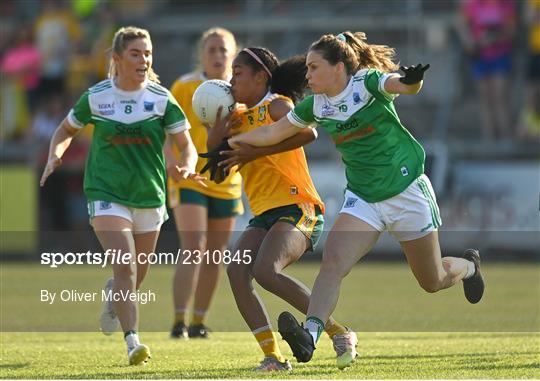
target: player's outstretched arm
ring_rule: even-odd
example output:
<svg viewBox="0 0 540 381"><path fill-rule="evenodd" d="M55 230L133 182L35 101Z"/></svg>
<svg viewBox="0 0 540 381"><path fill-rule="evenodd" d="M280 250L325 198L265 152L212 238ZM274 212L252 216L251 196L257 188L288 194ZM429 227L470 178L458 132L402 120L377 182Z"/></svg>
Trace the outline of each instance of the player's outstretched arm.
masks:
<svg viewBox="0 0 540 381"><path fill-rule="evenodd" d="M219 164L224 167L226 172L235 165L241 166L258 158L279 153L284 152L298 148L311 142L317 138L317 133L315 129L308 128L299 130L293 135L278 143L273 145L257 147L243 142L236 142L237 147L231 151L224 151L220 153L230 158ZM272 120L278 121L284 118L294 108L294 104L289 100L277 98L273 100L269 106L269 113Z"/></svg>
<svg viewBox="0 0 540 381"><path fill-rule="evenodd" d="M64 119L54 132L50 144L48 160L40 180L40 186L43 187L47 179L62 162L61 158L70 145L73 138L78 132L78 129L72 127L66 119Z"/></svg>
<svg viewBox="0 0 540 381"><path fill-rule="evenodd" d="M224 168L226 174L236 165L240 167L249 162L258 158L292 150L308 144L317 138L317 131L312 128L306 128L300 130L298 133L288 138L277 144L271 146L257 147L241 142L234 143L238 146L234 150L226 151L221 151L220 154L229 158L220 162L219 166Z"/></svg>
<svg viewBox="0 0 540 381"><path fill-rule="evenodd" d="M196 166L198 158L197 152L188 130L184 130L178 133L170 135L170 138L180 151L180 161L176 167L176 173L172 175L175 180L184 179L190 179L195 181L206 187L204 182L205 178L196 172Z"/></svg>
<svg viewBox="0 0 540 381"><path fill-rule="evenodd" d="M246 133L237 135L228 140L229 144L232 148L238 147L237 143L240 142L259 147L262 146L269 146L274 145L300 132L302 128L293 125L285 116L276 122L269 125L262 126Z"/></svg>
<svg viewBox="0 0 540 381"><path fill-rule="evenodd" d="M317 138L317 131L312 128L303 128L298 131L297 129L295 134L276 144L268 146L256 148L259 152L260 157L292 150L298 148L311 142ZM287 117L286 116L289 112L295 108L293 103L283 99L277 99L272 101L269 108L270 115L275 122Z"/></svg>
<svg viewBox="0 0 540 381"><path fill-rule="evenodd" d="M404 73L404 76L400 76L396 73L385 81L384 86L386 92L393 94L417 94L420 90L422 86L425 71L429 69L430 65L424 65L420 64L407 67L400 66L400 70Z"/></svg>

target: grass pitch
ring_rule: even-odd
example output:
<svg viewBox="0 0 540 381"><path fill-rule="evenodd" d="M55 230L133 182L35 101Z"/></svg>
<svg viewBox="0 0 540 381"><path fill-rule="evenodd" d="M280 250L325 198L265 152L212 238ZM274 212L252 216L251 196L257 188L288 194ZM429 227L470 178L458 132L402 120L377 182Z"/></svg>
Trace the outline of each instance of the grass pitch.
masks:
<svg viewBox="0 0 540 381"><path fill-rule="evenodd" d="M54 270L35 265L5 264L1 266L1 327L0 378L42 378L122 379L129 378L162 379L251 379L260 378L327 379L352 379L523 378L539 378L540 360L539 308L540 274L538 264L486 264L484 268L487 284L485 299L475 307L465 302L461 285L437 294L427 294L418 287L406 264L381 264L365 263L358 265L344 281L336 318L355 329L359 336L359 357L354 365L344 371L337 370L330 340L324 335L312 361L307 364L296 364L286 343L280 340L281 351L292 361L294 371L286 374L258 374L251 371L262 358L262 353L237 312L226 278L222 278L208 323L215 331L209 340L174 341L168 338L172 314L170 287L173 269L165 266L153 268L144 286L158 294L156 302L141 306L141 340L151 348L153 357L147 366L129 367L121 332L108 338L97 332L100 303L57 303L48 305L39 301L40 289L60 290L67 287L82 290L100 290L111 271L88 266L79 266ZM311 286L318 269L318 263L301 263L291 266L290 273ZM283 302L261 290L274 326L278 314L285 309L292 310Z"/></svg>

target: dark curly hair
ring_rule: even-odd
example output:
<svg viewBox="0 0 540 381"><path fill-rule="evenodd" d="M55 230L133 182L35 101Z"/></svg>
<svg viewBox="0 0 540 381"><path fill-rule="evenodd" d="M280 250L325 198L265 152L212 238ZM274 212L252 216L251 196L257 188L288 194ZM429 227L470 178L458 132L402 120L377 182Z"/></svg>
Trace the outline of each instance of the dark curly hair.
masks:
<svg viewBox="0 0 540 381"><path fill-rule="evenodd" d="M261 47L249 47L248 49L262 61L271 74L268 78L268 86L272 92L291 98L295 103L303 97L306 87L307 82L305 77L307 70L305 62L305 55L298 55L288 59L280 63L276 56L268 49ZM244 49L236 56L240 63L250 66L254 72L262 71L266 72L265 68L258 62Z"/></svg>

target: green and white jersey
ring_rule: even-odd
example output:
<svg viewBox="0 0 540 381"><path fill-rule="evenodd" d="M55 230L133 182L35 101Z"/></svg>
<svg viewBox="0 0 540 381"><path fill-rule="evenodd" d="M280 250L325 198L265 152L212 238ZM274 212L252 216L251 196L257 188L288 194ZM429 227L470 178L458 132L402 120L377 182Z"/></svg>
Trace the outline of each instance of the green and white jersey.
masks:
<svg viewBox="0 0 540 381"><path fill-rule="evenodd" d="M90 122L94 125L93 138L86 164L84 183L84 191L89 201L109 201L136 208L154 208L162 206L165 202L166 167L163 152L165 133L174 134L185 130L190 127L182 109L167 89L153 82L148 81L142 90L134 91L124 91L116 87L113 80L107 79L97 84L84 93L67 117L69 124L75 128L82 128Z"/></svg>
<svg viewBox="0 0 540 381"><path fill-rule="evenodd" d="M286 115L292 124L302 128L314 125L321 126L329 133L341 155L346 168L347 188L370 203L382 201L401 193L420 175L424 172L425 153L422 147L400 122L393 103L394 96L384 91L384 84L390 75L371 69L362 69L354 75L343 92L333 98L322 94L317 94L307 97Z"/></svg>

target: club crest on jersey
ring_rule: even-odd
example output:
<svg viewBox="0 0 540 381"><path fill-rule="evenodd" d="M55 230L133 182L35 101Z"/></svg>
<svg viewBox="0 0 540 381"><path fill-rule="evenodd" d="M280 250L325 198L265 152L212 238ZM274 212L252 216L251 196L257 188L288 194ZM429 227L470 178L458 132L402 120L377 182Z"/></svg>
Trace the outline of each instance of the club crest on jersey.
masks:
<svg viewBox="0 0 540 381"><path fill-rule="evenodd" d="M358 199L352 197L348 197L345 203L344 207L347 208L353 208L356 203Z"/></svg>
<svg viewBox="0 0 540 381"><path fill-rule="evenodd" d="M291 186L290 189L290 194L293 195L298 195L298 188L295 186Z"/></svg>
<svg viewBox="0 0 540 381"><path fill-rule="evenodd" d="M360 103L361 97L360 99L360 94L358 92L354 92L353 95L353 101L355 105Z"/></svg>
<svg viewBox="0 0 540 381"><path fill-rule="evenodd" d="M330 106L326 104L322 106L321 115L323 117L331 116L335 114L335 110Z"/></svg>
<svg viewBox="0 0 540 381"><path fill-rule="evenodd" d="M111 208L112 207L111 202L104 201L100 201L100 210L107 210Z"/></svg>
<svg viewBox="0 0 540 381"><path fill-rule="evenodd" d="M145 113L146 112L150 112L154 110L154 106L155 102L145 101L143 103Z"/></svg>
<svg viewBox="0 0 540 381"><path fill-rule="evenodd" d="M258 111L258 121L264 121L266 117L266 106L261 106Z"/></svg>
<svg viewBox="0 0 540 381"><path fill-rule="evenodd" d="M312 226L315 221L313 220L315 219L310 216L306 215L304 215L304 220L302 221L302 225L306 228L308 228Z"/></svg>

